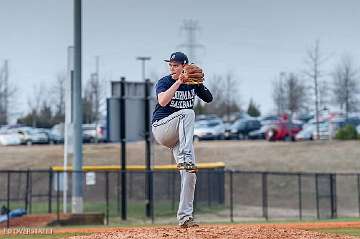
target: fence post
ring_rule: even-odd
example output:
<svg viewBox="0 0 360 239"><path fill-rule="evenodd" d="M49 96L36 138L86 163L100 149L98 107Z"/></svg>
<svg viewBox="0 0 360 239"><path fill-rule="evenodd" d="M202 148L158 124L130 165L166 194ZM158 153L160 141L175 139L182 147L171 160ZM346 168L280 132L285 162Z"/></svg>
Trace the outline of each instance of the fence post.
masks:
<svg viewBox="0 0 360 239"><path fill-rule="evenodd" d="M301 174L298 174L298 193L299 209L299 219L302 220L302 189Z"/></svg>
<svg viewBox="0 0 360 239"><path fill-rule="evenodd" d="M151 168L149 178L149 193L150 199L149 197L150 201L150 214L152 222L153 224L154 222L154 218L155 220L154 216L155 212L154 214L154 186L153 188L154 182L153 184L154 176L154 172Z"/></svg>
<svg viewBox="0 0 360 239"><path fill-rule="evenodd" d="M7 178L7 228L11 227L10 226L10 216L9 218L10 214L10 187L11 189L10 184L10 173L12 172L8 171Z"/></svg>
<svg viewBox="0 0 360 239"><path fill-rule="evenodd" d="M171 175L172 195L171 194L172 198L172 204L171 202L172 211L176 210L175 209L175 195L176 189L175 191L176 185L175 181L176 182L175 178L176 180L177 172L175 171L170 171ZM360 213L360 208L359 211ZM359 194L360 196L360 193Z"/></svg>
<svg viewBox="0 0 360 239"><path fill-rule="evenodd" d="M150 128L151 124L150 115L150 104L151 99L149 85L150 87L150 79L146 79L145 81L144 90L144 103L145 113L144 122L144 126L145 136L144 134L145 142L145 161L146 171L149 172L145 174L145 182L146 204L146 215L147 217L151 217L153 223L154 219L153 218L153 204L154 206L153 197L153 173L151 167L151 132Z"/></svg>
<svg viewBox="0 0 360 239"><path fill-rule="evenodd" d="M208 205L209 209L211 207L212 195L211 190L212 192L212 185L210 179L210 175L212 172L208 169L207 171L206 169L207 175L207 186L208 192L207 197L208 201ZM212 175L211 175L212 177L214 176Z"/></svg>
<svg viewBox="0 0 360 239"><path fill-rule="evenodd" d="M232 170L228 171L230 172L230 218L231 222L234 222L233 217L233 172Z"/></svg>
<svg viewBox="0 0 360 239"><path fill-rule="evenodd" d="M60 197L59 199L60 195L59 196L60 192L60 175L59 177L60 172L58 170L57 172L57 191L56 195L57 207L57 223L59 223L60 217L59 212L60 214Z"/></svg>
<svg viewBox="0 0 360 239"><path fill-rule="evenodd" d="M25 209L27 213L29 213L28 208L29 208L28 204L29 194L29 169L27 169L26 174L26 182L25 197Z"/></svg>
<svg viewBox="0 0 360 239"><path fill-rule="evenodd" d="M106 225L109 225L109 173L110 172L106 171L105 176L105 195L106 199L105 197L106 203Z"/></svg>
<svg viewBox="0 0 360 239"><path fill-rule="evenodd" d="M267 221L268 219L268 197L267 192L267 173L265 172L266 173L262 173L262 189L263 205L263 216Z"/></svg>
<svg viewBox="0 0 360 239"><path fill-rule="evenodd" d="M120 172L118 172L117 175L117 215L120 215L121 208L120 201L120 196L121 194L120 189L121 191L120 186L121 184L120 179L121 181L120 176Z"/></svg>
<svg viewBox="0 0 360 239"><path fill-rule="evenodd" d="M121 202L122 200L121 207L121 219L126 221L127 217L127 193L126 172L126 121L125 123L126 117L126 109L125 82L125 78L121 77L120 85L121 85L120 107L120 130L121 158Z"/></svg>
<svg viewBox="0 0 360 239"><path fill-rule="evenodd" d="M225 170L223 169L216 169L216 170L218 177L218 183L219 199L218 203L220 204L224 204L225 200L224 198L225 188Z"/></svg>
<svg viewBox="0 0 360 239"><path fill-rule="evenodd" d="M337 207L336 203L337 199L336 190L336 174L330 174L330 186L331 204L331 218L336 218L337 216Z"/></svg>
<svg viewBox="0 0 360 239"><path fill-rule="evenodd" d="M315 182L316 186L315 184L316 194L316 203L317 213L317 217L318 221L320 219L320 215L319 202L319 196L318 181L318 174L315 174Z"/></svg>
<svg viewBox="0 0 360 239"><path fill-rule="evenodd" d="M49 170L49 178L48 193L48 213L52 213L52 181L53 177L52 172L53 174L51 167Z"/></svg>
<svg viewBox="0 0 360 239"><path fill-rule="evenodd" d="M29 171L29 214L33 213L32 212L32 185L33 187L32 182L32 171Z"/></svg>
<svg viewBox="0 0 360 239"><path fill-rule="evenodd" d="M128 197L131 199L133 196L133 175L131 172L129 175L129 184L128 182L129 186L128 193Z"/></svg>
<svg viewBox="0 0 360 239"><path fill-rule="evenodd" d="M360 218L360 174L357 174L357 182L358 196L358 204L359 216Z"/></svg>

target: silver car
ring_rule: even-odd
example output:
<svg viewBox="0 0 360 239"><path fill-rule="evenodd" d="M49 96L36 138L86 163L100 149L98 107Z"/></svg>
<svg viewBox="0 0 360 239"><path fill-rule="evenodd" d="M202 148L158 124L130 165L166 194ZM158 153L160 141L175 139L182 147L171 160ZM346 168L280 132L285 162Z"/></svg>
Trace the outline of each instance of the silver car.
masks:
<svg viewBox="0 0 360 239"><path fill-rule="evenodd" d="M316 131L316 125L312 123L308 123L310 124L305 124L302 130L296 134L295 139L297 141L309 140L313 140L314 138L314 134Z"/></svg>
<svg viewBox="0 0 360 239"><path fill-rule="evenodd" d="M49 138L46 132L43 131L43 130L30 127L23 127L14 129L13 130L18 133L21 141L21 144L25 144L29 145L36 144L44 144L49 143Z"/></svg>
<svg viewBox="0 0 360 239"><path fill-rule="evenodd" d="M225 130L225 126L224 122L220 119L211 119L209 120L200 120L195 122L194 131L194 139L195 141L204 140L214 140L218 139L219 140L224 139Z"/></svg>

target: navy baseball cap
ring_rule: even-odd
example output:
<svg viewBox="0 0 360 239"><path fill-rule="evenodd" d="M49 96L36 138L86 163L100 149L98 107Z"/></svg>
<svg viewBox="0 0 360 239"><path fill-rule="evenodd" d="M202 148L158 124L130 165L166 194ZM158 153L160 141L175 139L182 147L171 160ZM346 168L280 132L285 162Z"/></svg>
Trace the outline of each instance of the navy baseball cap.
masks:
<svg viewBox="0 0 360 239"><path fill-rule="evenodd" d="M167 62L173 62L171 61L177 62L183 64L188 64L188 58L184 53L180 52L175 52L170 55L170 59L168 60L163 60Z"/></svg>

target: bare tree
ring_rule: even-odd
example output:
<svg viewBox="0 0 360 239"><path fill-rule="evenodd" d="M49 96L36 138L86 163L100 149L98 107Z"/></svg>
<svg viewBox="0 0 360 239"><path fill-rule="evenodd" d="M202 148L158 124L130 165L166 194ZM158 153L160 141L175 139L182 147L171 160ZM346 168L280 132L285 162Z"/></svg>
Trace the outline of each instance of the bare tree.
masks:
<svg viewBox="0 0 360 239"><path fill-rule="evenodd" d="M291 73L290 73L287 78L286 78L284 87L285 89L287 101L286 102L287 109L290 113L290 116L304 108L305 108L307 102L306 91L306 87L303 81L300 80L295 74ZM291 116L290 119L292 118Z"/></svg>
<svg viewBox="0 0 360 239"><path fill-rule="evenodd" d="M297 75L291 73L287 74L282 72L279 79L274 82L273 95L274 102L277 107L279 114L286 112L290 113L289 114L288 121L288 125L289 139L293 138L291 127L292 122L293 114L300 111L305 108L307 103L306 90L307 89L303 81L300 80Z"/></svg>
<svg viewBox="0 0 360 239"><path fill-rule="evenodd" d="M306 87L303 81L300 80L296 74L292 73L287 74L283 72L279 75L281 76L278 80L274 81L273 88L273 99L276 106L278 114L284 113L287 111L291 114L298 112L306 107L307 102L306 91Z"/></svg>
<svg viewBox="0 0 360 239"><path fill-rule="evenodd" d="M278 116L279 115L285 112L286 108L286 96L284 84L284 79L285 73L283 72L280 73L280 78L274 81L273 82L273 90L272 95L273 99L277 112Z"/></svg>
<svg viewBox="0 0 360 239"><path fill-rule="evenodd" d="M85 116L84 121L88 123L91 123L96 122L100 120L101 113L100 109L104 103L104 98L105 92L104 94L105 87L103 86L103 82L98 79L99 78L97 73L92 73L89 79L85 88L84 111Z"/></svg>
<svg viewBox="0 0 360 239"><path fill-rule="evenodd" d="M65 88L66 74L65 72L61 72L57 74L56 79L52 87L51 94L52 92L52 101L55 108L54 112L57 117L62 117L63 119L65 112Z"/></svg>
<svg viewBox="0 0 360 239"><path fill-rule="evenodd" d="M227 121L230 121L230 114L235 106L237 105L237 101L239 97L238 93L239 83L231 73L228 73L226 76L226 81L225 85L224 94L226 109L226 113Z"/></svg>
<svg viewBox="0 0 360 239"><path fill-rule="evenodd" d="M13 97L16 91L16 88L12 86L9 82L9 71L8 60L5 60L2 67L0 67L0 125L8 123L9 119L10 110L10 106L13 100Z"/></svg>
<svg viewBox="0 0 360 239"><path fill-rule="evenodd" d="M307 77L313 81L314 98L315 112L316 126L317 136L319 136L319 102L320 104L319 95L319 79L323 76L323 72L321 71L321 67L323 63L324 63L326 59L322 54L320 50L320 43L318 39L313 46L309 49L307 51L307 56L305 61L307 68L304 72Z"/></svg>
<svg viewBox="0 0 360 239"><path fill-rule="evenodd" d="M345 56L342 60L338 65L333 73L333 89L334 103L340 106L341 109L345 111L347 119L349 112L352 112L358 110L357 106L359 102L358 98L359 92L358 72L353 64L353 62L350 56Z"/></svg>
<svg viewBox="0 0 360 239"><path fill-rule="evenodd" d="M226 116L227 120L231 119L230 118L230 114L236 112L240 112L239 101L239 84L233 75L229 73L227 74L225 79L219 75L215 75L208 80L207 85L211 92L215 100L210 104L206 104L204 107L204 112L209 113L216 113L222 116Z"/></svg>
<svg viewBox="0 0 360 239"><path fill-rule="evenodd" d="M41 109L41 104L44 103L46 97L44 96L44 92L46 92L44 85L39 85L41 86L34 86L33 89L33 93L31 97L28 97L28 104L31 114L32 124L31 122L32 127L37 127L37 117L39 113L40 107Z"/></svg>
<svg viewBox="0 0 360 239"><path fill-rule="evenodd" d="M330 96L330 89L331 91L330 84L325 80L320 80L318 85L319 93L319 107L320 109L324 108L331 103L329 98Z"/></svg>

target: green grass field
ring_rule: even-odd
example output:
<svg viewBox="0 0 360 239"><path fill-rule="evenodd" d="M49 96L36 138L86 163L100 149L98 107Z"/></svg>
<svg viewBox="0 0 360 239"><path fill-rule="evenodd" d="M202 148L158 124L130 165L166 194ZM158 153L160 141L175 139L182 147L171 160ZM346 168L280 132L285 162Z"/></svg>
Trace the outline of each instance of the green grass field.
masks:
<svg viewBox="0 0 360 239"><path fill-rule="evenodd" d="M329 229L315 229L311 231L314 231L326 233L330 233L332 234L343 235L360 236L360 228L331 228Z"/></svg>
<svg viewBox="0 0 360 239"><path fill-rule="evenodd" d="M173 205L171 201L167 200L168 201L159 201L155 202L154 207L155 218L175 217L177 209L178 204L177 200ZM128 219L143 220L147 220L145 213L145 205L144 201L128 201L127 208ZM106 202L84 202L84 213L106 213ZM221 210L226 209L224 205L213 203L211 207L208 206L207 203L198 203L196 209L196 213L214 213ZM48 214L48 202L33 202L31 206L31 214ZM121 214L121 212L118 206L117 202L113 201L109 203L109 218L110 222L117 220ZM23 208L25 204L12 202L10 205L10 208ZM52 202L52 213L57 213L56 202ZM62 213L63 211L62 202L59 205L59 212ZM70 209L72 205L68 204L68 212Z"/></svg>
<svg viewBox="0 0 360 239"><path fill-rule="evenodd" d="M60 233L62 234L57 234L39 235L41 234L35 235L10 235L12 234L6 235L0 235L0 238L13 239L20 239L24 238L29 239L34 239L38 238L45 239L54 239L68 237L73 236L88 235L91 233Z"/></svg>

